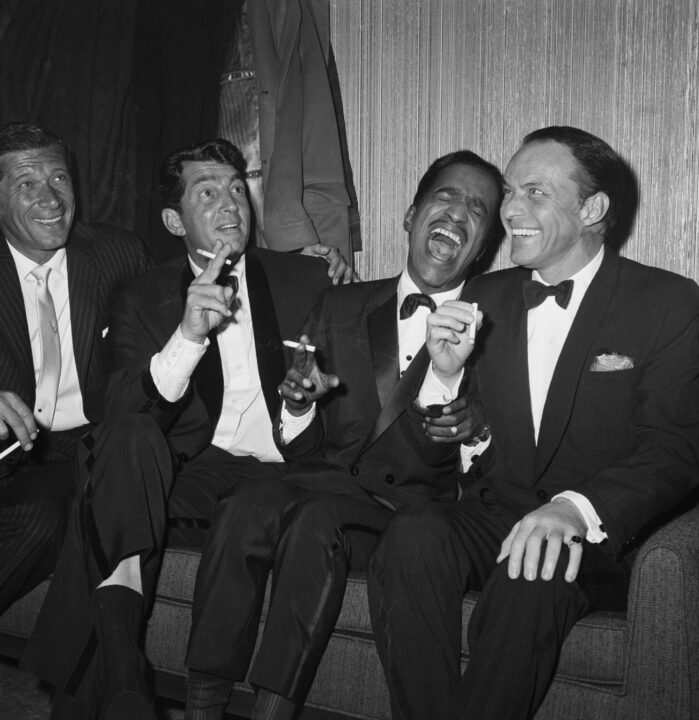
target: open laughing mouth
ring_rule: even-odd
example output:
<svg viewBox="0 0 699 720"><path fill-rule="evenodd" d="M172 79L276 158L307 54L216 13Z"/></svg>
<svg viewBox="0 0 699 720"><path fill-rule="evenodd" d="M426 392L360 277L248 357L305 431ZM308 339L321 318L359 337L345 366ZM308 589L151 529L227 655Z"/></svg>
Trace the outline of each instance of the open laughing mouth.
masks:
<svg viewBox="0 0 699 720"><path fill-rule="evenodd" d="M538 234L540 232L536 229L524 228L511 228L512 236L516 238L525 237L531 237Z"/></svg>
<svg viewBox="0 0 699 720"><path fill-rule="evenodd" d="M35 222L44 226L49 227L53 226L59 223L63 219L64 215L62 213L61 215L51 218L46 219L42 218L34 218L34 222Z"/></svg>
<svg viewBox="0 0 699 720"><path fill-rule="evenodd" d="M429 251L432 256L441 261L450 261L456 258L463 244L462 239L459 235L442 227L436 227L431 231L428 244Z"/></svg>

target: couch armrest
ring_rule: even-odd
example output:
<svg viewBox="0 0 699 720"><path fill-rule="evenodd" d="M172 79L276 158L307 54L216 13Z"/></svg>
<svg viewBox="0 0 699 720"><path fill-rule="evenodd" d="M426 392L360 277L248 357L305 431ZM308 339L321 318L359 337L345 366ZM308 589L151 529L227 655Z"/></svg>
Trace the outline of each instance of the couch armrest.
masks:
<svg viewBox="0 0 699 720"><path fill-rule="evenodd" d="M646 708L662 704L658 693L668 695L667 700L673 707L678 701L682 707L699 708L699 573L699 505L695 505L660 528L648 538L638 551L632 571L627 618L629 647L627 675L628 691L636 697L639 708L646 704Z"/></svg>

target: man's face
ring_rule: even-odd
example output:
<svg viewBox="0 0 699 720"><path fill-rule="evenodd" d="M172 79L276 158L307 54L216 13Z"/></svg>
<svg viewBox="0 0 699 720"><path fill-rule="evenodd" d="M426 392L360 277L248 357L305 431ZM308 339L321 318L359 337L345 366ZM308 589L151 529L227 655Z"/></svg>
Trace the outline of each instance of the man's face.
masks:
<svg viewBox="0 0 699 720"><path fill-rule="evenodd" d="M196 253L197 249L212 251L217 239L228 243L233 247L232 259L236 261L244 251L248 240L250 225L250 209L244 180L233 166L210 161L189 161L184 163L182 178L185 188L180 212L173 211L179 220L179 230L174 230L166 219L166 224L171 231L183 236L190 256L200 267L206 267L208 260Z"/></svg>
<svg viewBox="0 0 699 720"><path fill-rule="evenodd" d="M66 244L72 223L75 207L73 188L67 162L61 147L53 146L44 148L11 152L0 157L0 229L10 244L20 252L40 264L45 262L60 248Z"/></svg>
<svg viewBox="0 0 699 720"><path fill-rule="evenodd" d="M579 186L573 178L578 167L577 162L567 147L555 141L536 141L525 145L513 156L505 172L505 191L500 213L508 237L511 241L511 261L517 265L538 270L545 281L556 283L569 277L583 267L588 260L590 247L584 236L587 212L580 195Z"/></svg>
<svg viewBox="0 0 699 720"><path fill-rule="evenodd" d="M411 205L405 217L404 226L409 235L409 251L407 265L410 276L422 292L429 294L445 291L458 286L464 279L468 268L481 253L485 245L490 227L496 213L499 193L496 182L484 169L467 164L457 163L444 168L437 176L431 187L416 207Z"/></svg>

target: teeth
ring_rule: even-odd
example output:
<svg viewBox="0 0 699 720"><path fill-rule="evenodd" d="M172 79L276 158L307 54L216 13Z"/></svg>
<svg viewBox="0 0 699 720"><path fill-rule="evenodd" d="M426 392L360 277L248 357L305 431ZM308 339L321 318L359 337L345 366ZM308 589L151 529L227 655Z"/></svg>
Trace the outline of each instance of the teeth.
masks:
<svg viewBox="0 0 699 720"><path fill-rule="evenodd" d="M35 221L41 224L48 225L52 225L57 223L61 220L63 216L58 216L58 217L50 219L42 219L36 218Z"/></svg>
<svg viewBox="0 0 699 720"><path fill-rule="evenodd" d="M513 228L512 231L513 236L518 237L526 237L536 235L540 231L526 228Z"/></svg>
<svg viewBox="0 0 699 720"><path fill-rule="evenodd" d="M223 225L218 229L222 230L233 229L237 229L239 225L235 224L225 224L227 225Z"/></svg>
<svg viewBox="0 0 699 720"><path fill-rule="evenodd" d="M431 231L431 237L434 237L436 235L442 235L450 239L454 242L459 246L461 245L461 241L458 235L450 231L443 228L437 228Z"/></svg>

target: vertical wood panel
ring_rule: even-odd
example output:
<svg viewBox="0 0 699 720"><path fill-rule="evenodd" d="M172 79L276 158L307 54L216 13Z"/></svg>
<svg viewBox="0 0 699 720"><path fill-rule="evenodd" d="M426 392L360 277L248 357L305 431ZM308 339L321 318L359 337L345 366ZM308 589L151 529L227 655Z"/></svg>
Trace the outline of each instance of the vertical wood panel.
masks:
<svg viewBox="0 0 699 720"><path fill-rule="evenodd" d="M699 121L697 115L699 32L699 0L330 0L333 41L344 100L350 153L357 184L365 249L357 258L360 275L368 280L397 272L405 261L406 238L401 221L420 175L435 157L460 147L469 147L503 168L526 132L550 124L575 124L604 138L627 159L639 178L641 202L633 235L621 252L629 257L699 279ZM503 245L493 267L508 267L509 249Z"/></svg>

